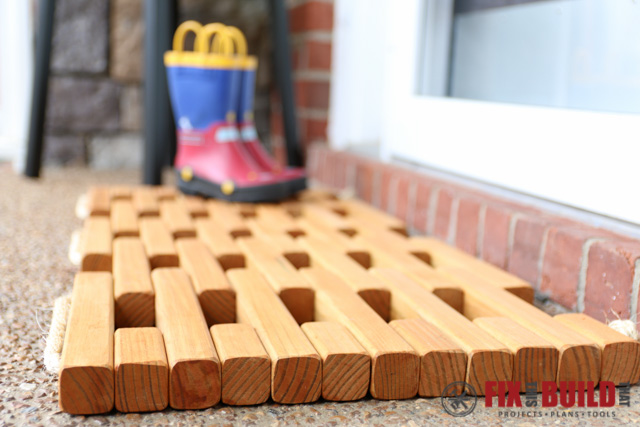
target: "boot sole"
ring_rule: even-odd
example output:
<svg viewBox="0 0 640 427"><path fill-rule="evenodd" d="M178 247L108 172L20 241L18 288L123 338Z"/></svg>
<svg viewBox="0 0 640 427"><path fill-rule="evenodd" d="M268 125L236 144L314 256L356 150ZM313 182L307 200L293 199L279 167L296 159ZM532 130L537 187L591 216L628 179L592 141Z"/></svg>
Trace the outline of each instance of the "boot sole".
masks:
<svg viewBox="0 0 640 427"><path fill-rule="evenodd" d="M236 187L231 194L225 194L222 190L221 185L203 179L195 176L188 182L182 179L179 171L176 171L178 186L183 193L193 195L197 195L234 202L245 202L249 203L260 202L274 202L282 200L286 198L290 195L290 187L284 182L280 182L272 184L252 187Z"/></svg>

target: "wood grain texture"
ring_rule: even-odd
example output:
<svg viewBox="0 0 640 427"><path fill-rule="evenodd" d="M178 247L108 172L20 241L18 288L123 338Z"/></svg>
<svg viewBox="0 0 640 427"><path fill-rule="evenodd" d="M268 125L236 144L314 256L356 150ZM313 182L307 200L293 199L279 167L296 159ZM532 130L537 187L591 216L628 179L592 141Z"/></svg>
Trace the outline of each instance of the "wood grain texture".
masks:
<svg viewBox="0 0 640 427"><path fill-rule="evenodd" d="M245 259L244 255L236 243L217 221L210 218L211 219L196 219L195 224L198 238L206 245L209 250L218 261L225 271L234 268L245 268Z"/></svg>
<svg viewBox="0 0 640 427"><path fill-rule="evenodd" d="M112 271L112 235L109 217L95 216L97 217L90 217L85 220L82 232L80 245L81 257L81 271Z"/></svg>
<svg viewBox="0 0 640 427"><path fill-rule="evenodd" d="M209 215L222 229L226 233L233 238L251 236L251 232L246 225L244 220L237 205L230 204L220 200L211 199L206 201L206 204Z"/></svg>
<svg viewBox="0 0 640 427"><path fill-rule="evenodd" d="M602 349L602 363L600 381L611 381L618 385L623 383L636 384L640 378L640 346L639 342L616 331L606 325L587 315L579 313L557 314L554 319L578 333L595 342Z"/></svg>
<svg viewBox="0 0 640 427"><path fill-rule="evenodd" d="M286 259L273 250L272 246L261 240L253 237L246 237L238 241L238 245L246 255L251 266L259 271L283 302L298 324L313 321L315 294L314 290Z"/></svg>
<svg viewBox="0 0 640 427"><path fill-rule="evenodd" d="M461 314L450 306L404 274L395 270L374 268L370 270L371 274L375 275L385 282L392 291L392 317L396 319L420 317L433 324L461 347L467 354L466 382L471 384L479 394L484 392L484 382L489 381L507 381L511 379L513 368L513 358L511 352L501 343L475 325Z"/></svg>
<svg viewBox="0 0 640 427"><path fill-rule="evenodd" d="M234 269L226 272L238 295L238 321L252 325L255 329L272 361L271 374L271 396L276 403L306 403L315 401L321 396L322 374L322 365L320 357L285 306L258 272L251 269Z"/></svg>
<svg viewBox="0 0 640 427"><path fill-rule="evenodd" d="M111 196L108 187L93 187L89 189L87 196L87 205L88 211L90 216L110 216L110 210Z"/></svg>
<svg viewBox="0 0 640 427"><path fill-rule="evenodd" d="M112 275L105 272L85 272L76 274L74 282L71 305L68 318L59 372L58 392L60 409L71 414L96 414L110 412L114 405L114 361L113 357L114 311Z"/></svg>
<svg viewBox="0 0 640 427"><path fill-rule="evenodd" d="M140 236L152 269L162 267L175 267L179 266L179 259L175 248L173 239L169 231L166 227L162 220L156 217L145 217L140 219Z"/></svg>
<svg viewBox="0 0 640 427"><path fill-rule="evenodd" d="M159 216L159 203L155 193L150 189L146 187L134 189L132 196L132 203L139 217L148 216Z"/></svg>
<svg viewBox="0 0 640 427"><path fill-rule="evenodd" d="M357 400L365 397L370 385L371 358L367 352L346 328L337 322L307 322L300 327L319 353L322 359L322 396L325 400L338 401L348 401Z"/></svg>
<svg viewBox="0 0 640 427"><path fill-rule="evenodd" d="M325 202L324 205L337 212L342 210L345 217L357 223L365 224L366 227L372 227L376 229L383 229L407 236L406 225L403 221L396 217L381 211L361 201L354 199L346 199L335 202Z"/></svg>
<svg viewBox="0 0 640 427"><path fill-rule="evenodd" d="M385 285L377 278L368 274L366 270L358 263L348 256L342 253L329 243L320 239L309 236L305 236L297 239L302 247L311 255L313 265L322 267L333 272L337 275L372 308L380 317L386 321L390 319L391 294Z"/></svg>
<svg viewBox="0 0 640 427"><path fill-rule="evenodd" d="M158 201L173 200L177 197L179 193L175 186L153 186L148 188L153 192L156 197Z"/></svg>
<svg viewBox="0 0 640 427"><path fill-rule="evenodd" d="M139 236L139 229L137 212L135 210L131 201L129 200L117 200L112 202L111 213L111 229L114 237L135 237Z"/></svg>
<svg viewBox="0 0 640 427"><path fill-rule="evenodd" d="M113 245L113 266L115 313L115 323L117 328L153 326L155 322L155 295L150 275L150 267L141 240L135 237L121 237L114 240Z"/></svg>
<svg viewBox="0 0 640 427"><path fill-rule="evenodd" d="M294 219L279 205L268 205L264 204L258 206L256 210L256 216L254 220L262 228L270 234L286 234L293 238L297 237L304 234Z"/></svg>
<svg viewBox="0 0 640 427"><path fill-rule="evenodd" d="M222 369L222 402L231 405L254 405L264 403L269 397L271 393L270 385L271 367L271 361L258 336L251 326L244 324L213 325L210 330L212 337L220 358Z"/></svg>
<svg viewBox="0 0 640 427"><path fill-rule="evenodd" d="M263 227L253 219L248 219L246 223L253 236L262 240L271 246L273 250L284 256L297 269L310 266L310 258L306 251L296 242L294 238L287 234L280 231L273 231Z"/></svg>
<svg viewBox="0 0 640 427"><path fill-rule="evenodd" d="M474 319L474 323L509 348L514 356L512 381L519 381L521 385L521 392L526 392L526 383L536 382L538 392L542 391L542 381L555 381L558 362L558 350L550 343L522 326L510 318L502 317L482 317Z"/></svg>
<svg viewBox="0 0 640 427"><path fill-rule="evenodd" d="M429 237L416 237L409 239L411 250L428 252L430 259L430 263L437 268L441 266L459 268L463 268L485 279L492 285L508 291L531 304L533 303L534 293L532 286L526 281L491 264L480 260L435 238Z"/></svg>
<svg viewBox="0 0 640 427"><path fill-rule="evenodd" d="M143 412L160 411L168 407L169 397L169 369L162 334L157 328L148 327L140 328L121 328L115 331L115 408L121 412Z"/></svg>
<svg viewBox="0 0 640 427"><path fill-rule="evenodd" d="M179 202L192 218L197 218L208 217L208 211L205 203L202 197L189 195L183 195L176 200Z"/></svg>
<svg viewBox="0 0 640 427"><path fill-rule="evenodd" d="M373 257L372 263L375 267L396 269L407 275L458 311L462 312L464 301L464 295L460 287L417 258L395 247L393 239L405 239L392 232L380 232L370 235L369 230L353 239L369 247Z"/></svg>
<svg viewBox="0 0 640 427"><path fill-rule="evenodd" d="M453 382L465 380L467 360L467 355L461 347L447 336L438 328L421 318L401 319L391 321L389 325L416 350L421 360L420 367L420 376L418 394L423 397L440 397L447 385Z"/></svg>
<svg viewBox="0 0 640 427"><path fill-rule="evenodd" d="M108 187L109 191L110 199L111 197L112 202L118 200L131 200L132 192L132 187L124 185L117 185Z"/></svg>
<svg viewBox="0 0 640 427"><path fill-rule="evenodd" d="M196 237L196 232L195 227L192 219L185 207L185 206L176 200L170 200L160 202L160 216L174 239L186 237Z"/></svg>
<svg viewBox="0 0 640 427"><path fill-rule="evenodd" d="M308 188L300 192L295 195L296 199L300 201L309 201L334 200L338 199L336 195L331 189L325 188L313 187L315 188Z"/></svg>
<svg viewBox="0 0 640 427"><path fill-rule="evenodd" d="M315 204L307 203L303 203L301 206L301 217L320 226L324 226L344 234L351 237L357 234L358 224L354 223L350 220L330 210L324 208Z"/></svg>
<svg viewBox="0 0 640 427"><path fill-rule="evenodd" d="M170 369L169 392L169 405L175 409L200 409L213 406L221 400L221 376L220 363L203 314L187 274L180 268L157 268L151 274L156 293L156 324L164 336L167 358Z"/></svg>
<svg viewBox="0 0 640 427"><path fill-rule="evenodd" d="M223 323L234 323L236 316L236 296L221 266L213 257L202 242L194 238L184 238L176 241L176 247L179 255L181 267L189 274L201 307L208 325Z"/></svg>
<svg viewBox="0 0 640 427"><path fill-rule="evenodd" d="M370 394L377 399L406 399L415 396L418 391L419 369L419 357L413 348L404 340L338 276L326 270L318 268L302 269L302 274L316 288L316 319L322 321L336 321L345 326L363 346L372 358L372 369L370 387Z"/></svg>
<svg viewBox="0 0 640 427"><path fill-rule="evenodd" d="M481 317L509 317L545 339L555 346L559 352L558 372L556 377L556 381L598 381L600 377L601 363L601 350L595 342L577 333L559 322L555 321L552 317L511 293L491 285L481 278L470 272L456 268L442 267L437 270L449 276L453 280L465 291L465 315L470 318Z"/></svg>

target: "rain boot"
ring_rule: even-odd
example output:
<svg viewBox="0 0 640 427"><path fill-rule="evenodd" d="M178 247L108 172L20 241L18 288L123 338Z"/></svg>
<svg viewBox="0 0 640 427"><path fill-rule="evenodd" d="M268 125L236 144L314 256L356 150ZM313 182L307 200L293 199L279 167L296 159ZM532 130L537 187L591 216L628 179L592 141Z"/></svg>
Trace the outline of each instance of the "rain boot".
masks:
<svg viewBox="0 0 640 427"><path fill-rule="evenodd" d="M224 24L210 24L203 27L195 21L187 21L178 28L174 36L173 50L166 53L164 59L167 70L169 90L177 128L177 151L174 165L177 173L178 186L183 192L234 201L249 202L278 201L288 196L289 188L271 172L265 172L245 151L240 140L236 122L236 100L239 95L240 83L240 60L230 52L220 53L209 53L210 36L227 37ZM183 39L188 32L196 33L194 51L183 51Z"/></svg>
<svg viewBox="0 0 640 427"><path fill-rule="evenodd" d="M306 188L306 176L303 168L282 168L265 149L258 136L254 123L254 115L253 110L257 64L257 59L242 62L240 84L240 94L237 107L238 127L240 131L240 138L243 142L244 147L258 165L260 165L264 170L272 172L275 176L280 178L288 187L290 196ZM234 38L240 40L246 44L243 34L236 27L227 27L227 30L231 32Z"/></svg>

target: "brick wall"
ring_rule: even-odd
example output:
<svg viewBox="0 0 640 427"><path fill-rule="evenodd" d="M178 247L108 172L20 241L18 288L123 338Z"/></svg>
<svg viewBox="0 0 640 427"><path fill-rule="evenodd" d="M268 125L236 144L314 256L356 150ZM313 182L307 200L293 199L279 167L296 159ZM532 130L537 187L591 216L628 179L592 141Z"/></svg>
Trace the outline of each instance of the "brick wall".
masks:
<svg viewBox="0 0 640 427"><path fill-rule="evenodd" d="M327 124L328 117L333 19L333 0L293 0L287 2L289 13L289 23L296 110L296 114L300 141L304 152L313 142L326 142ZM271 134L272 149L277 159L282 163L286 163L286 154L284 143L280 100L275 93L272 95Z"/></svg>
<svg viewBox="0 0 640 427"><path fill-rule="evenodd" d="M550 213L541 208L494 195L435 175L377 161L350 153L334 151L323 144L315 144L309 149L307 166L310 177L325 185L338 189L350 189L358 197L404 220L417 233L433 235L471 254L509 271L530 282L540 296L546 296L570 309L584 312L598 319L615 320L618 316L636 321L640 275L640 241L600 228Z"/></svg>

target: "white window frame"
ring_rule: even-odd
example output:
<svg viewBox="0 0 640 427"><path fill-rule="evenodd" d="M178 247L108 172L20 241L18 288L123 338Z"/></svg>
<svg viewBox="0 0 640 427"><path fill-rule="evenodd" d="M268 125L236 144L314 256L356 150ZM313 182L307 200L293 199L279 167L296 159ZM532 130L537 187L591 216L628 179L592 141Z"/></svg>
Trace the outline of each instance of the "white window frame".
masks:
<svg viewBox="0 0 640 427"><path fill-rule="evenodd" d="M383 75L376 88L382 92L382 102L377 110L368 105L369 120L377 123L381 159L409 161L581 209L640 224L640 205L636 197L637 170L640 159L640 115L597 112L506 104L421 95L420 92L437 93L443 69L429 68L429 62L438 63L429 55L441 55L443 51L429 50L424 58L421 41L442 46L451 27L452 0L406 0L399 2L377 0L384 6L376 8L379 18L370 22L385 22L379 30L383 36L378 57L363 59L349 75L363 75L369 67L382 66ZM336 0L336 21L333 85L343 88L350 87L348 76L340 67L348 53L340 52L342 21L351 17L340 16L340 4L351 0ZM330 138L335 148L344 148L373 140L371 133L362 139L355 133L346 134L330 122ZM337 95L332 89L331 122L337 109L342 123L350 121L349 111L340 108L340 102L351 95L348 91ZM421 73L423 60L428 65L426 77ZM351 13L358 15L358 7L352 7ZM369 89L377 90L371 83Z"/></svg>

